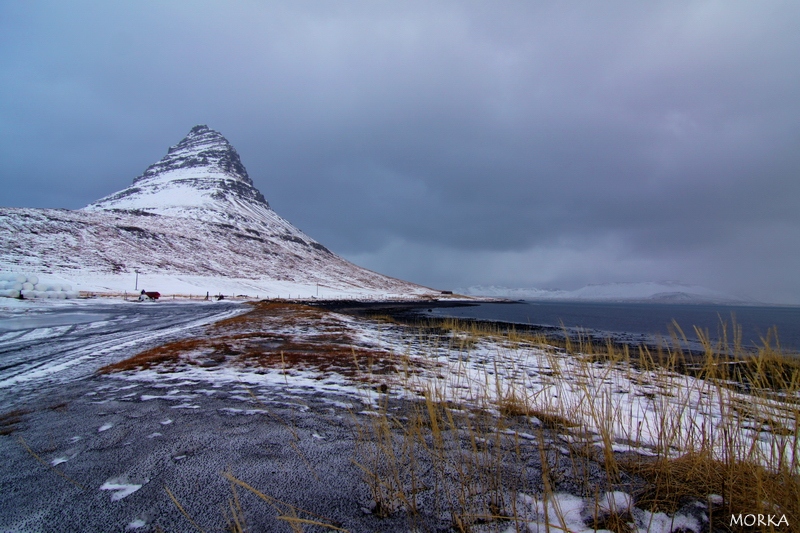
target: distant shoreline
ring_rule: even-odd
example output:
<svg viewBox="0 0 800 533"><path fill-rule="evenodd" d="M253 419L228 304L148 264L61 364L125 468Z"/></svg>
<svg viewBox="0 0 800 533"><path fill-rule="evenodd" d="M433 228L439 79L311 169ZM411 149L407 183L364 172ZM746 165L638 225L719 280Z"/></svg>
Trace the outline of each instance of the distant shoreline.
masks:
<svg viewBox="0 0 800 533"><path fill-rule="evenodd" d="M429 301L391 302L333 301L317 302L310 304L331 311L359 316L380 315L387 315L398 321L408 325L429 324L441 323L453 319L449 317L437 317L419 314L419 311L436 308L467 307L477 306L483 303L520 304L524 302L518 300L488 301L438 301ZM661 348L643 335L631 334L615 334L610 339L587 337L585 331L578 331L574 328L563 328L555 326L526 324L508 321L474 318L456 318L457 322L480 324L504 330L512 328L518 331L543 335L547 338L563 341L568 333L571 342L578 342L582 336L584 341L589 341L593 346L605 347L609 339L615 347L627 346L632 347L642 345L652 349ZM702 351L689 350L692 355L701 355Z"/></svg>
<svg viewBox="0 0 800 533"><path fill-rule="evenodd" d="M361 315L382 312L393 316L398 313L407 313L416 310L425 309L455 307L468 307L475 306L485 303L520 303L506 300L492 299L485 300L423 300L401 301L371 301L349 300L323 300L307 302L304 303L330 311Z"/></svg>
<svg viewBox="0 0 800 533"><path fill-rule="evenodd" d="M408 326L436 326L451 320L455 320L463 324L476 324L504 331L512 329L533 335L541 335L547 340L559 343L568 341L576 346L590 345L593 351L603 351L610 345L616 350L630 349L632 357L638 357L639 348L643 348L654 354L663 353L666 348L675 349L667 346L666 341L649 334L630 332L610 332L577 327L562 327L543 324L532 324L484 318L432 316L420 313L435 308L473 307L486 303L519 304L533 302L521 300L455 301L357 301L323 301L310 303L311 305L334 311L361 317L384 315ZM705 356L705 351L699 343L690 341L680 347L687 364L701 362ZM599 303L606 304L611 302L571 302L575 303Z"/></svg>

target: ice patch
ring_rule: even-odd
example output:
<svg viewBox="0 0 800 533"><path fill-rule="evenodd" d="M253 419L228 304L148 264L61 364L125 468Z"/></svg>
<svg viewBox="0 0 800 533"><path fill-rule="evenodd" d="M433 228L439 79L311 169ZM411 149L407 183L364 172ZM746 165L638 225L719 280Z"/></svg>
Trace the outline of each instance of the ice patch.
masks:
<svg viewBox="0 0 800 533"><path fill-rule="evenodd" d="M532 519L527 525L531 532L547 531L551 529L571 531L582 531L586 529L582 515L584 507L584 502L582 498L565 493L558 493L544 500L540 500L523 494L519 494L518 503L520 504L521 516L528 520ZM506 533L516 532L516 526L506 529Z"/></svg>
<svg viewBox="0 0 800 533"><path fill-rule="evenodd" d="M523 494L519 494L515 513L510 513L519 517L517 523L504 530L504 533L514 533L523 530L535 533L558 531L583 532L597 531L587 526L593 515L594 501L565 493L557 493L542 499ZM620 491L606 492L597 502L598 509L603 515L612 512L623 514L629 511L634 519L634 530L638 533L673 533L678 531L699 533L703 529L696 518L680 514L670 516L664 513L653 513L633 507L633 499L631 495Z"/></svg>
<svg viewBox="0 0 800 533"><path fill-rule="evenodd" d="M144 527L147 525L145 521L141 519L136 519L127 525L126 530L130 530L137 529Z"/></svg>
<svg viewBox="0 0 800 533"><path fill-rule="evenodd" d="M176 409L198 409L201 407L198 405L196 405L184 403L177 405L171 406L171 408Z"/></svg>
<svg viewBox="0 0 800 533"><path fill-rule="evenodd" d="M98 490L106 490L113 491L111 497L111 501L114 502L118 501L126 497L140 489L144 485L140 484L130 484L124 476L117 476L119 477L112 478L106 481Z"/></svg>
<svg viewBox="0 0 800 533"><path fill-rule="evenodd" d="M599 509L602 513L606 513L623 514L631 510L633 506L633 500L630 494L618 491L605 493L598 503Z"/></svg>
<svg viewBox="0 0 800 533"><path fill-rule="evenodd" d="M147 401L155 399L161 399L170 401L179 400L186 400L194 398L192 395L180 395L176 394L158 395L149 395L145 394L140 396L140 401Z"/></svg>
<svg viewBox="0 0 800 533"><path fill-rule="evenodd" d="M261 409L250 409L246 410L235 408L220 408L219 411L229 414L236 415L241 414L248 415L263 414L265 410Z"/></svg>
<svg viewBox="0 0 800 533"><path fill-rule="evenodd" d="M64 457L59 457L54 459L50 462L51 466L56 466L60 464L64 463L68 461L68 458Z"/></svg>
<svg viewBox="0 0 800 533"><path fill-rule="evenodd" d="M107 319L109 315L102 314L80 313L69 314L65 313L55 314L47 314L43 313L39 315L5 319L0 320L0 330L9 331L16 331L28 329L51 328L58 326L64 326L88 323Z"/></svg>
<svg viewBox="0 0 800 533"><path fill-rule="evenodd" d="M697 533L701 531L701 526L695 518L682 515L676 515L671 517L663 512L654 513L637 509L633 512L636 524L640 531L651 533L671 533L677 531L691 531Z"/></svg>
<svg viewBox="0 0 800 533"><path fill-rule="evenodd" d="M654 457L658 455L649 449L645 447L628 445L629 444L612 444L612 450L615 452L634 452L640 455ZM602 443L597 443L597 445L602 446Z"/></svg>
<svg viewBox="0 0 800 533"><path fill-rule="evenodd" d="M113 424L109 423L104 423L99 429L98 427L98 432L103 432L108 430L112 428L113 426Z"/></svg>
<svg viewBox="0 0 800 533"><path fill-rule="evenodd" d="M511 430L504 430L499 433L503 434L518 437L527 440L536 441L540 439L533 435L528 433Z"/></svg>
<svg viewBox="0 0 800 533"><path fill-rule="evenodd" d="M339 401L323 397L321 398L320 398L323 402L333 406L336 407L343 409L350 409L354 406L353 405Z"/></svg>
<svg viewBox="0 0 800 533"><path fill-rule="evenodd" d="M232 399L242 401L248 401L252 399L252 398L239 395L231 395L230 394L229 399Z"/></svg>

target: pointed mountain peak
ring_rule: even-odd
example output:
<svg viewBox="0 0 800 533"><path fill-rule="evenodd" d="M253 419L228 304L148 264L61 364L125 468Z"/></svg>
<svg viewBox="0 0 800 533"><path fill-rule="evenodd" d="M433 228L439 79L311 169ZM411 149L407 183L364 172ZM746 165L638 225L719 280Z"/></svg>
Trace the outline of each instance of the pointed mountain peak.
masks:
<svg viewBox="0 0 800 533"><path fill-rule="evenodd" d="M130 187L101 199L87 206L86 210L110 210L141 211L150 213L218 221L241 220L245 212L270 210L269 206L261 192L256 189L235 149L222 134L204 125L197 125L177 144L171 147L161 160L151 165L139 176L134 179Z"/></svg>
<svg viewBox="0 0 800 533"><path fill-rule="evenodd" d="M142 181L161 176L166 172L182 169L206 169L211 172L226 174L229 178L238 180L252 186L253 184L235 149L223 135L205 125L197 125L176 145L169 148L167 155L158 162L148 167L142 175L134 179L134 186Z"/></svg>

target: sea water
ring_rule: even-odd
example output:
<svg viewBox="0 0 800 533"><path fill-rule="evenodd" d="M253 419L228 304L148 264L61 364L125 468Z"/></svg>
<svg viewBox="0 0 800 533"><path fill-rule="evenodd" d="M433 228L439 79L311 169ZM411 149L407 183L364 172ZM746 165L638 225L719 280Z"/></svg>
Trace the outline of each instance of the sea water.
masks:
<svg viewBox="0 0 800 533"><path fill-rule="evenodd" d="M697 341L696 326L714 341L722 339L724 334L732 345L733 340L732 325L736 324L742 330L742 345L747 348L762 347L769 333L771 346L775 346L775 333L782 349L800 353L800 307L776 306L739 306L704 304L616 303L584 302L521 301L510 303L484 303L477 306L433 309L428 314L434 316L445 316L480 319L550 327L576 328L585 330L595 336L617 339L622 335L644 336L651 340L670 339L677 325L690 341Z"/></svg>

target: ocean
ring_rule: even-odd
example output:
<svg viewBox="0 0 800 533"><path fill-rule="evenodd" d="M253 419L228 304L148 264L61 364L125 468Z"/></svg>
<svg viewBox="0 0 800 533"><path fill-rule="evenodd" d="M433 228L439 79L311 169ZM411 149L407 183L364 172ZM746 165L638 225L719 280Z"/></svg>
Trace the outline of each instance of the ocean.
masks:
<svg viewBox="0 0 800 533"><path fill-rule="evenodd" d="M696 341L695 326L706 332L713 340L722 339L723 324L726 324L728 339L732 340L732 323L742 327L742 345L746 348L760 347L771 329L775 328L782 349L793 352L800 352L800 307L776 306L747 306L644 303L625 303L521 301L510 303L485 303L470 307L436 308L423 313L432 316L445 316L489 320L549 327L562 327L584 330L596 338L624 339L657 342L661 339L670 339L673 320L677 323L690 341ZM771 345L776 346L774 333L771 337Z"/></svg>

